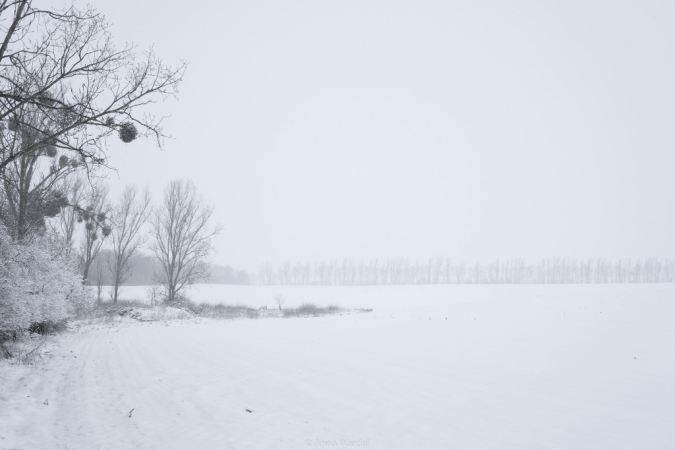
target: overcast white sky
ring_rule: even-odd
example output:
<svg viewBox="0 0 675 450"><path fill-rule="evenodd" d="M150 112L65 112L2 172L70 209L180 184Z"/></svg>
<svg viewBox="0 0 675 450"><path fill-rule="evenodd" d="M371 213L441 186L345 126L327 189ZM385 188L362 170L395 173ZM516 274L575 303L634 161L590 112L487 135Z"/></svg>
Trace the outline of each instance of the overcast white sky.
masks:
<svg viewBox="0 0 675 450"><path fill-rule="evenodd" d="M441 255L467 260L522 257L675 257L675 1L452 2L448 1L227 1L187 3L152 0L132 2L101 0L95 5L113 24L113 33L120 42L132 41L142 48L153 47L167 62L190 61L179 101L164 103L167 130L175 137L161 154L150 141L114 145L110 153L121 183L150 184L157 201L164 185L173 178L191 177L216 205L216 220L225 225L214 261L254 270L264 261L310 261L340 257L408 256L412 259Z"/></svg>

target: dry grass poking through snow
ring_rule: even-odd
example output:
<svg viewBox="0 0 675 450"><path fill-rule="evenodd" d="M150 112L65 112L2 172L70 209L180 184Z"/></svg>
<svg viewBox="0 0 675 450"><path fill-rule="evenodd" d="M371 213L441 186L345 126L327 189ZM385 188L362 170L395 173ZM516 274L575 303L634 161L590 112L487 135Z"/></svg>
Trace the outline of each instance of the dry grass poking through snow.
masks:
<svg viewBox="0 0 675 450"><path fill-rule="evenodd" d="M49 335L57 334L67 329L67 321L63 320L58 322L45 322L38 324L37 323L23 330L16 330L12 332L0 332L0 361L7 360L9 364L16 365L34 365L41 359L46 347L47 337ZM39 325L39 328L34 326Z"/></svg>
<svg viewBox="0 0 675 450"><path fill-rule="evenodd" d="M218 304L212 305L208 304L196 303L189 301L185 303L184 307L198 316L215 319L238 319L243 318L256 319L262 317L265 310L260 310L245 306L246 305L236 305Z"/></svg>
<svg viewBox="0 0 675 450"><path fill-rule="evenodd" d="M108 301L102 301L95 304L92 309L79 311L76 317L78 319L112 318L120 316L120 312L126 309L136 308L143 309L149 309L153 307L146 302L138 300L119 300L115 303Z"/></svg>
<svg viewBox="0 0 675 450"><path fill-rule="evenodd" d="M179 319L197 317L226 320L239 319L278 318L309 317L315 317L356 312L370 312L370 309L348 309L333 305L322 307L312 303L304 303L295 308L274 309L256 308L242 304L219 304L199 303L188 300L183 300L170 305L153 306L145 302L134 300L120 300L116 303L108 302L102 302L98 304L90 311L82 314L80 318L98 320L113 321L120 317L125 317L143 321L149 321Z"/></svg>
<svg viewBox="0 0 675 450"><path fill-rule="evenodd" d="M337 306L333 305L323 308L318 307L314 304L310 303L305 303L296 308L286 309L282 310L283 314L283 317L290 317L317 316L340 313L344 310Z"/></svg>
<svg viewBox="0 0 675 450"><path fill-rule="evenodd" d="M230 319L249 318L256 319L260 318L277 317L287 318L294 317L314 317L346 313L349 310L333 305L326 307L320 307L311 303L305 303L296 308L274 309L260 308L256 309L242 304L235 305L198 303L188 302L186 308L201 317L217 319Z"/></svg>
<svg viewBox="0 0 675 450"><path fill-rule="evenodd" d="M7 359L10 364L27 365L34 365L41 357L45 345L46 339L44 336L34 335L29 335L19 337L15 340L7 341L0 344L0 359Z"/></svg>

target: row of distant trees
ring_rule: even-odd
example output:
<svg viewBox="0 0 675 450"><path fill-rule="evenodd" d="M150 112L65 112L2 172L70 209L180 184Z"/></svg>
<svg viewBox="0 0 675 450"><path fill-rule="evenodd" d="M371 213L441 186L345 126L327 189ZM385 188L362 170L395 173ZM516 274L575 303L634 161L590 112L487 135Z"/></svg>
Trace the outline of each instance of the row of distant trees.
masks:
<svg viewBox="0 0 675 450"><path fill-rule="evenodd" d="M498 260L488 264L469 264L449 258L431 258L423 262L399 258L357 260L350 258L325 262L292 264L287 262L276 265L269 262L262 265L258 273L250 278L252 283L263 285L397 285L430 284L577 284L604 283L648 283L675 282L675 260L655 258L610 260L605 258L581 260L569 258L554 258L544 259L536 263L528 263L524 259Z"/></svg>
<svg viewBox="0 0 675 450"><path fill-rule="evenodd" d="M144 251L137 251L130 259L131 270L125 284L131 286L145 286L155 284L162 269L161 264L155 256ZM201 283L218 284L246 285L251 283L248 271L237 269L227 265L206 263L206 277L197 281ZM99 282L103 286L112 286L114 282L112 275L109 269L109 263L114 257L113 251L109 248L103 248L92 263L89 271L91 275L86 284L95 287Z"/></svg>

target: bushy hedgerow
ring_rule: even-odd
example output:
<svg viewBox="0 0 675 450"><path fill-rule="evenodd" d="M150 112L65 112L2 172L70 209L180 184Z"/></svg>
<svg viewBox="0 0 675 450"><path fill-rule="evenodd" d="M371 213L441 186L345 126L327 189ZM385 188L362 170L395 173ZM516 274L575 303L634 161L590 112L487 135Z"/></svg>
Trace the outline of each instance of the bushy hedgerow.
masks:
<svg viewBox="0 0 675 450"><path fill-rule="evenodd" d="M63 320L74 314L78 310L92 306L93 294L84 288L74 260L56 243L44 237L29 243L20 243L12 240L4 226L0 225L0 329L5 331L25 329L33 322L46 322L55 323Z"/></svg>

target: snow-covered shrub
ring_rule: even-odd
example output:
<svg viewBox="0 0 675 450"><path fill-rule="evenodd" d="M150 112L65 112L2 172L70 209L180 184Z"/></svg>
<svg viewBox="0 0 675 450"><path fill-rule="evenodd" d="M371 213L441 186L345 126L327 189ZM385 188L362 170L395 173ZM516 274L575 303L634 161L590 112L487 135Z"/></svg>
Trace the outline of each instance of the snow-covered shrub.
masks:
<svg viewBox="0 0 675 450"><path fill-rule="evenodd" d="M12 240L4 226L0 225L0 330L12 330L25 329L33 322L58 322L70 316L79 309L89 307L93 302L93 295L84 288L74 260L66 254L56 241L44 238L28 243L20 243Z"/></svg>

